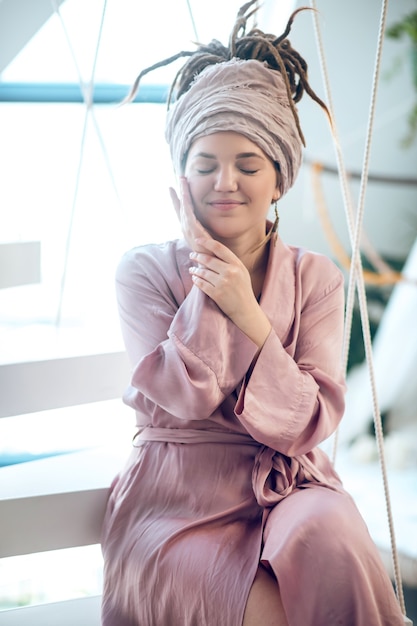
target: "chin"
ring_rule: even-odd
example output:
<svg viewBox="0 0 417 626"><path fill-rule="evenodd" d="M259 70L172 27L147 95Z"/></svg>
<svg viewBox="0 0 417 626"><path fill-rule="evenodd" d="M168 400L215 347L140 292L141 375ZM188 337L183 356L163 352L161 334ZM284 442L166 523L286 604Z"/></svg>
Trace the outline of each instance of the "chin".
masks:
<svg viewBox="0 0 417 626"><path fill-rule="evenodd" d="M223 240L234 239L243 233L235 228L229 228L225 227L221 228L215 228L208 226L205 227L212 237L215 239L223 241Z"/></svg>

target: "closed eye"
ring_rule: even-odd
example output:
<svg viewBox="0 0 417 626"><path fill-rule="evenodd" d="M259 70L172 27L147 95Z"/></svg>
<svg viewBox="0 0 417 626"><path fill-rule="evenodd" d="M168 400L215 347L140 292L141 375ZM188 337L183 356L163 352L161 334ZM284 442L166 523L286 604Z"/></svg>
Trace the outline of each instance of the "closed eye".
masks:
<svg viewBox="0 0 417 626"><path fill-rule="evenodd" d="M197 173L202 175L206 174L210 174L210 173L214 172L215 168L213 167L211 168L200 168L196 169Z"/></svg>
<svg viewBox="0 0 417 626"><path fill-rule="evenodd" d="M242 168L241 166L240 171L245 174L250 175L256 174L259 170L260 169L254 169Z"/></svg>

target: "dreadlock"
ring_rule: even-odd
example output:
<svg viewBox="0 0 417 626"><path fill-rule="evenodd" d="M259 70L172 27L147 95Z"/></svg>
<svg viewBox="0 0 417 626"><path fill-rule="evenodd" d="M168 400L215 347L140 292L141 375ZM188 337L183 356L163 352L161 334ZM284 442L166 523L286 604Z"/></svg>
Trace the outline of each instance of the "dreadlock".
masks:
<svg viewBox="0 0 417 626"><path fill-rule="evenodd" d="M251 8L257 0L250 0L239 9L236 19L227 47L214 38L209 44L198 44L196 51L182 51L141 71L134 83L125 101L132 101L137 93L140 81L146 74L160 67L165 66L183 57L190 57L176 75L171 85L168 97L168 108L173 98L174 93L176 100L189 89L195 79L207 66L216 64L236 58L242 60L257 60L266 64L269 68L280 72L284 79L290 105L301 141L305 144L304 138L300 125L299 118L295 104L299 102L305 91L325 111L331 124L331 118L328 108L311 87L308 81L308 67L306 62L300 54L292 47L290 42L287 38L296 15L305 10L315 10L308 7L302 7L294 11L290 16L283 33L278 37L272 34L268 34L257 28L252 29L246 34L247 21L257 11L258 7Z"/></svg>

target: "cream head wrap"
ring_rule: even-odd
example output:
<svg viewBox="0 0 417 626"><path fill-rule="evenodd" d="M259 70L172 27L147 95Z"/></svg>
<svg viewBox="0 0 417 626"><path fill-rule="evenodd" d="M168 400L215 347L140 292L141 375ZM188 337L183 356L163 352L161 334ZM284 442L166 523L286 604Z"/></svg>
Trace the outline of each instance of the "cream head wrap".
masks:
<svg viewBox="0 0 417 626"><path fill-rule="evenodd" d="M293 112L290 106L285 82L280 72L271 69L264 63L257 60L231 60L208 66L197 76L189 89L169 109L166 124L166 138L169 144L174 167L178 175L182 173L185 158L191 145L197 138L222 131L233 131L243 135L256 144L275 162L279 164L281 175L281 192L282 196L293 185L300 167L302 158L302 143L296 124Z"/></svg>

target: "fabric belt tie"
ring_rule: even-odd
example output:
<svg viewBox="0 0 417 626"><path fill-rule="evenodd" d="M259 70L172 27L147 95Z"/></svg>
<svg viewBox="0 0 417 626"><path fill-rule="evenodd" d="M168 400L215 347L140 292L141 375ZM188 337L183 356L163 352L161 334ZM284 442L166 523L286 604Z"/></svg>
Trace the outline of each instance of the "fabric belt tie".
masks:
<svg viewBox="0 0 417 626"><path fill-rule="evenodd" d="M178 443L188 444L205 443L220 443L243 444L251 445L259 447L261 445L250 436L243 433L239 433L224 431L207 430L153 427L147 426L139 430L134 438L135 445L138 441L143 442L148 441Z"/></svg>
<svg viewBox="0 0 417 626"><path fill-rule="evenodd" d="M257 501L260 506L266 508L271 508L301 485L308 486L309 483L321 483L330 488L335 488L335 485L331 485L306 455L290 457L284 455L271 448L256 441L248 434L223 431L190 429L168 428L145 426L138 431L134 438L134 444L149 442L158 442L188 444L207 443L240 444L255 446L258 450L254 462L252 473L252 487Z"/></svg>

